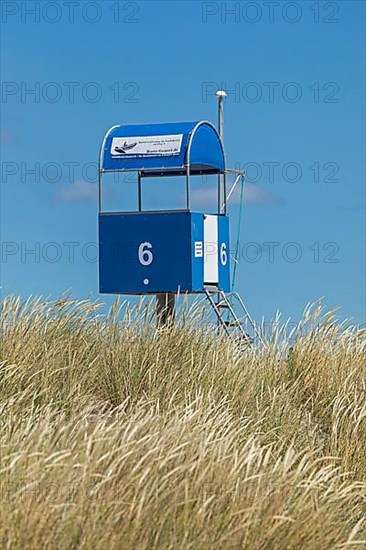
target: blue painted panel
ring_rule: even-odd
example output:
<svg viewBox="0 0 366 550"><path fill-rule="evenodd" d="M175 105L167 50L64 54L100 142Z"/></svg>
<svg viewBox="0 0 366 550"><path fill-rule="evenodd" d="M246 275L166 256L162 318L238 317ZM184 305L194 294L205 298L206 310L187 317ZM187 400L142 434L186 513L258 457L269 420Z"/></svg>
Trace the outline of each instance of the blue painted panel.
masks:
<svg viewBox="0 0 366 550"><path fill-rule="evenodd" d="M203 226L204 215L201 213L191 213L191 242L192 274L192 291L197 292L203 292L204 263L204 231Z"/></svg>
<svg viewBox="0 0 366 550"><path fill-rule="evenodd" d="M214 168L221 172L225 171L225 163L223 150L220 139L219 139L217 134L211 126L203 124L196 131L192 144L190 156L190 160L193 171L196 166L198 170L201 166L205 171L205 166Z"/></svg>
<svg viewBox="0 0 366 550"><path fill-rule="evenodd" d="M151 213L99 214L99 277L101 293L130 294L144 294L164 292L202 292L204 284L204 217L203 213L181 212ZM227 216L218 216L218 257L219 288L225 291L230 291L229 221Z"/></svg>
<svg viewBox="0 0 366 550"><path fill-rule="evenodd" d="M229 220L228 216L218 216L218 244L219 254L218 258L219 264L219 288L226 292L230 292L230 253L229 230Z"/></svg>
<svg viewBox="0 0 366 550"><path fill-rule="evenodd" d="M99 253L100 293L143 294L165 292L192 292L191 255L191 212L177 212L175 213L149 213L103 214L99 215Z"/></svg>

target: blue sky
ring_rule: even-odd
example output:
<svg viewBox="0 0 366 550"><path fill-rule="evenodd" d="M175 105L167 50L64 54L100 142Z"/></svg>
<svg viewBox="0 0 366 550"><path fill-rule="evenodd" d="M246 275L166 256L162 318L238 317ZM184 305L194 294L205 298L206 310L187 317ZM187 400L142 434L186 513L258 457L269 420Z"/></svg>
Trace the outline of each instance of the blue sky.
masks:
<svg viewBox="0 0 366 550"><path fill-rule="evenodd" d="M98 296L96 249L97 235L96 165L100 143L105 132L112 124L209 119L216 123L215 89L225 87L229 92L225 107L225 144L229 165L247 169L246 201L241 232L241 256L237 277L237 287L255 318L271 319L278 308L284 316L298 319L307 303L323 297L327 308L340 307L340 317L352 317L357 323L365 321L365 172L364 79L365 3L360 1L332 2L117 2L108 0L101 2L2 2L2 73L1 292L23 295L36 294L57 296L69 288L76 297ZM133 181L110 182L108 201L132 200ZM233 239L236 233L238 209L235 198L230 208ZM146 196L153 206L163 196L151 187ZM202 182L197 196L202 198L208 182ZM111 297L99 297L108 304Z"/></svg>

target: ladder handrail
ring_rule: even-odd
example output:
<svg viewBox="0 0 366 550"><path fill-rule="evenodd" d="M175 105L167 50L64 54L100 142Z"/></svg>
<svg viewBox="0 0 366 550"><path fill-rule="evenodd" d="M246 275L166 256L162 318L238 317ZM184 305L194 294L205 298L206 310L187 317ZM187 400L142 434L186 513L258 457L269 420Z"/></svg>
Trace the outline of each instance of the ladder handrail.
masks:
<svg viewBox="0 0 366 550"><path fill-rule="evenodd" d="M258 330L254 321L251 317L242 299L238 293L234 292L230 294L238 300L241 306L244 311L246 316L249 320L255 333L259 340L262 344L264 343L259 331Z"/></svg>
<svg viewBox="0 0 366 550"><path fill-rule="evenodd" d="M241 321L236 314L233 308L224 291L218 289L214 289L210 290L206 288L205 291L206 296L214 311L217 317L219 323L224 329L226 333L229 337L232 333L229 331L227 323L224 319L220 311L220 302L224 303L236 324L236 330L239 329L239 331L246 340L251 344L251 339L244 329ZM213 298L212 299L212 294L217 294L219 299L216 304ZM249 319L252 325L252 319L248 316ZM254 330L256 328L253 326Z"/></svg>
<svg viewBox="0 0 366 550"><path fill-rule="evenodd" d="M228 336L230 335L230 332L225 324L224 324L219 310L209 291L206 288L205 291L206 296L210 303L220 323L223 327L225 331Z"/></svg>
<svg viewBox="0 0 366 550"><path fill-rule="evenodd" d="M247 340L248 336L245 331L240 320L236 314L233 308L224 291L221 291L221 296L223 296L224 300L227 305L229 311L235 321L238 322L238 327L240 331Z"/></svg>

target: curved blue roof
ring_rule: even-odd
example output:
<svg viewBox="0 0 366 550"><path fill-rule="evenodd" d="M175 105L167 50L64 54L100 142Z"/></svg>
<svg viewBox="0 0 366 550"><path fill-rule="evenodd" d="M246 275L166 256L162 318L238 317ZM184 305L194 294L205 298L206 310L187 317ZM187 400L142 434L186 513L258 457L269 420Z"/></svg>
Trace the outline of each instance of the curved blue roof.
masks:
<svg viewBox="0 0 366 550"><path fill-rule="evenodd" d="M177 175L185 175L189 166L189 174L216 174L225 172L225 159L224 152L220 137L214 126L209 121L198 121L194 122L182 122L151 124L121 125L112 127L105 136L102 145L100 155L100 171L140 171L142 177Z"/></svg>

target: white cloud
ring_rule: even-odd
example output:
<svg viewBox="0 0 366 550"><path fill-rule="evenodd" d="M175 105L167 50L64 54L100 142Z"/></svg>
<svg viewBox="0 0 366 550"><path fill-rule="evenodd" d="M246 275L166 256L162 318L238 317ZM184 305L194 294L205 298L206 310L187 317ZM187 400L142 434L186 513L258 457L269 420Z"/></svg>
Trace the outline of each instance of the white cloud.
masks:
<svg viewBox="0 0 366 550"><path fill-rule="evenodd" d="M54 202L58 203L63 202L83 203L86 202L94 202L97 200L98 192L97 185L94 183L88 182L84 180L79 180L72 183L65 185L58 191L54 197Z"/></svg>
<svg viewBox="0 0 366 550"><path fill-rule="evenodd" d="M257 185L245 181L244 188L244 204L281 204L285 201L272 193ZM199 187L201 188L192 189L191 196L192 204L198 207L204 208L217 202L217 191L216 187L209 188L207 187ZM240 183L238 183L229 200L228 205L240 204ZM228 185L228 193L229 191L232 185Z"/></svg>

